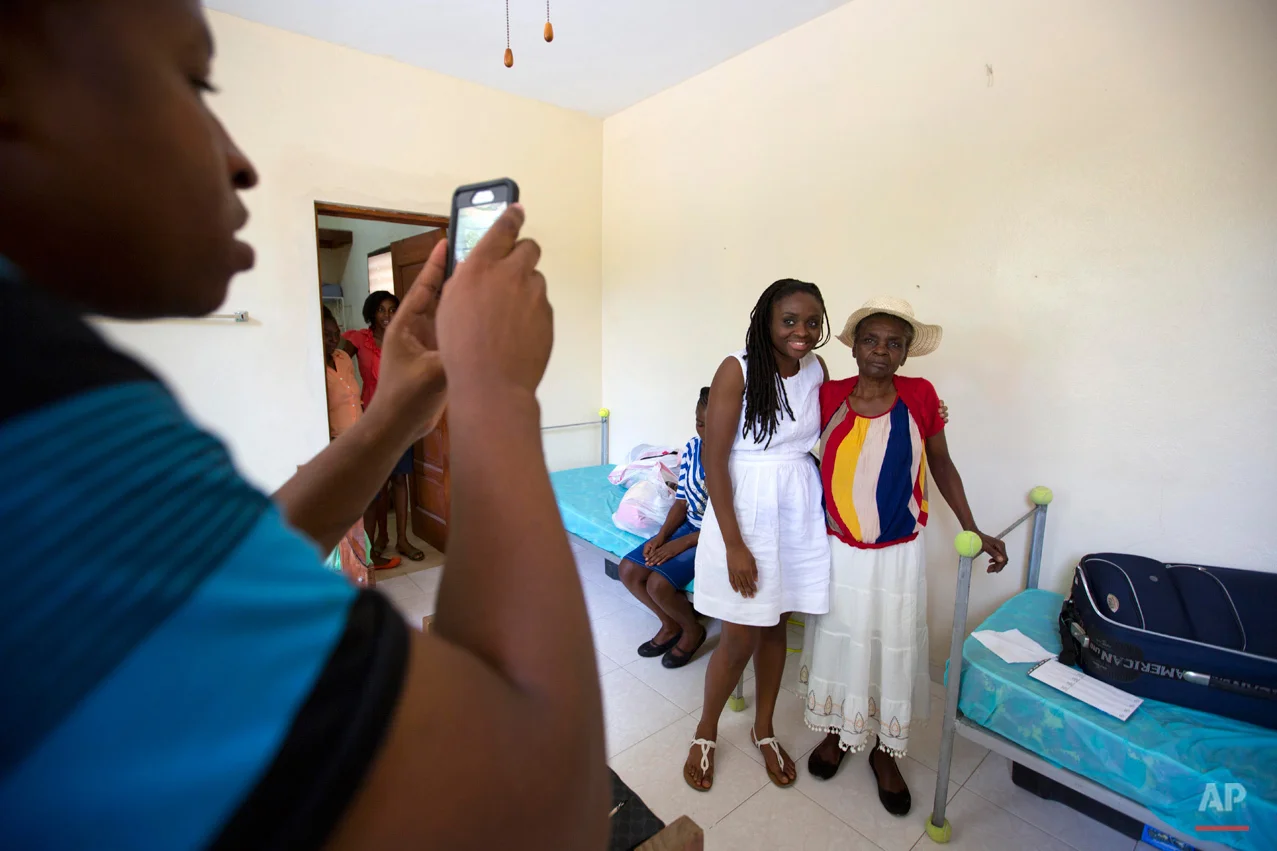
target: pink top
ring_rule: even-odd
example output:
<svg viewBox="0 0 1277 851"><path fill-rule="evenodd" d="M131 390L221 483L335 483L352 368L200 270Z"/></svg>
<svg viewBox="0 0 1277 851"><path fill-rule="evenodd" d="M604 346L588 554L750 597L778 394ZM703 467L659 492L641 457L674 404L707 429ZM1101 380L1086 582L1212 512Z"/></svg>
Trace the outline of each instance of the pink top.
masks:
<svg viewBox="0 0 1277 851"><path fill-rule="evenodd" d="M363 408L360 398L360 390L351 358L346 352L339 349L333 353L334 368L330 367L326 368L328 410L330 426L330 437L335 438L352 426L362 416Z"/></svg>
<svg viewBox="0 0 1277 851"><path fill-rule="evenodd" d="M381 348L374 336L372 329L366 328L344 332L343 338L353 344L357 351L360 374L363 383L362 400L365 410L368 406L377 386L381 356Z"/></svg>

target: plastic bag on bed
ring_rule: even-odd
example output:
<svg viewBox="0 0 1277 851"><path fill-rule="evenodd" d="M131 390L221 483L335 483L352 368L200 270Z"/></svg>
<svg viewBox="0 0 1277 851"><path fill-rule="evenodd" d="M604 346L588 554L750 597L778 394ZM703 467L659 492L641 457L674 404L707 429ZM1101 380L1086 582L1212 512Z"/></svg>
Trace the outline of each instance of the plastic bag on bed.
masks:
<svg viewBox="0 0 1277 851"><path fill-rule="evenodd" d="M674 501L674 491L664 483L645 479L637 482L626 492L613 516L613 522L618 528L647 539L654 536L662 526Z"/></svg>
<svg viewBox="0 0 1277 851"><path fill-rule="evenodd" d="M610 483L626 488L630 488L639 481L663 482L673 486L677 484L679 461L679 453L676 449L645 444L641 444L630 451L625 463L617 465L608 476Z"/></svg>

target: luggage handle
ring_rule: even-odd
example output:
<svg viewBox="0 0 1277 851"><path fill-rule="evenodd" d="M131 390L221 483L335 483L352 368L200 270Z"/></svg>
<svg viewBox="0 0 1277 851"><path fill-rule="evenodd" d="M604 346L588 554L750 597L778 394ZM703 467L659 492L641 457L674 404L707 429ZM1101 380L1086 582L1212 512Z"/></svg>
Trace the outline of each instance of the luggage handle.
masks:
<svg viewBox="0 0 1277 851"><path fill-rule="evenodd" d="M1227 588L1218 577L1200 565L1182 564L1167 564L1168 568L1182 567L1195 569L1209 577L1218 585L1228 601L1233 612L1237 626L1242 636L1243 640L1241 651L1245 652L1247 648L1248 638L1239 613Z"/></svg>

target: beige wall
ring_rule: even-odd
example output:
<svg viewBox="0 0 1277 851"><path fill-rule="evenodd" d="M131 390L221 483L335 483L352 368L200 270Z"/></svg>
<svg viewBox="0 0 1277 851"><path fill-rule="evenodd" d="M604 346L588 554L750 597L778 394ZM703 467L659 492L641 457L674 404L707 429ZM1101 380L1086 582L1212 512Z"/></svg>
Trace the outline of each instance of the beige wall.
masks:
<svg viewBox="0 0 1277 851"><path fill-rule="evenodd" d="M949 441L980 523L993 532L1027 506L1026 491L1036 483L1054 487L1043 584L1061 591L1077 556L1106 548L1270 570L1277 569L1277 528L1267 496L1277 469L1277 50L1277 5L1263 0L1087 0L1051 5L1015 0L858 0L604 122L603 389L615 418L613 448L620 451L639 441L678 441L690 434L693 397L726 353L743 345L748 312L764 286L779 277L798 276L821 284L836 325L871 294L892 294L911 299L923 318L946 326L940 352L907 365L906 372L931 378L953 410ZM952 620L955 520L941 507L928 534L933 661L941 656ZM1010 550L1020 558L1003 576L976 575L973 615L981 618L1023 582L1024 536L1017 532ZM855 372L848 351L835 342L824 352L835 377Z"/></svg>
<svg viewBox="0 0 1277 851"><path fill-rule="evenodd" d="M546 423L584 420L599 408L601 123L596 119L210 11L217 46L215 77L223 92L213 106L262 173L262 186L245 196L253 217L245 233L259 251L256 270L235 280L225 308L250 311L250 326L206 322L107 327L110 335L154 364L171 382L194 415L227 439L244 473L266 488L275 487L328 442L322 365L313 202L321 200L447 215L454 186L506 174L517 179L530 211L528 233L543 242L543 262L556 312L556 347L541 394ZM597 433L559 434L546 447L555 466L590 463L597 455Z"/></svg>

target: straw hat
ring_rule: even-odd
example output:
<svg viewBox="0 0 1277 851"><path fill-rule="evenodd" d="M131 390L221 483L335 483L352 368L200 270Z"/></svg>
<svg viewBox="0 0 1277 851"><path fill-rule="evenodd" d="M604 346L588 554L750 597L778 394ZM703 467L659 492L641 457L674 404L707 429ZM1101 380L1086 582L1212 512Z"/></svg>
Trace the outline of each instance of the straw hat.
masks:
<svg viewBox="0 0 1277 851"><path fill-rule="evenodd" d="M909 323L914 330L914 339L907 352L908 357L923 356L935 351L940 343L943 331L941 326L921 323L915 318L912 306L905 300L887 296L880 296L869 300L863 307L851 314L838 338L841 342L849 347L853 347L856 326L865 318L876 313L883 313L897 317Z"/></svg>

